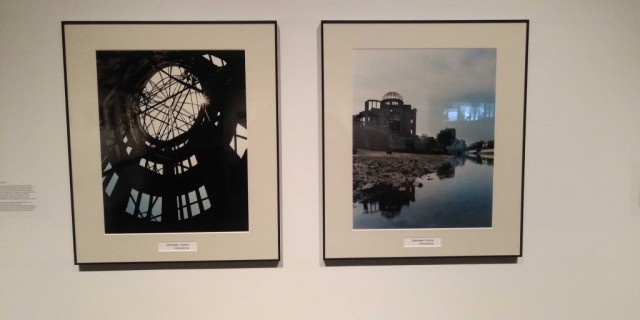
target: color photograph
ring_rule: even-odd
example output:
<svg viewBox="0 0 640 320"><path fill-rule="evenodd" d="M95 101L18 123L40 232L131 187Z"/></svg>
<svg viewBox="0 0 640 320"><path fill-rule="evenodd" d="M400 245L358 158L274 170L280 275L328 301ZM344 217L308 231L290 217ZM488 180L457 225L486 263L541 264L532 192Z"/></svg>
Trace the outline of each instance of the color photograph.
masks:
<svg viewBox="0 0 640 320"><path fill-rule="evenodd" d="M354 70L353 83L353 229L462 228L487 228L492 226L493 170L495 137L496 48L473 48L455 49L440 48L436 49L357 49L352 52Z"/></svg>

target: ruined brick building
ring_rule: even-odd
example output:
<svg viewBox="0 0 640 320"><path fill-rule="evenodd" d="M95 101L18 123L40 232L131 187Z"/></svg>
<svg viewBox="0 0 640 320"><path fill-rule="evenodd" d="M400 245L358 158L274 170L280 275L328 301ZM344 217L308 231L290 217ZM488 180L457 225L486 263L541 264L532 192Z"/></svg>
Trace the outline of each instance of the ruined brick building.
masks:
<svg viewBox="0 0 640 320"><path fill-rule="evenodd" d="M381 100L366 100L364 106L364 110L353 116L353 149L360 149L394 151L412 151L416 149L419 140L416 134L416 116L417 110L410 105L404 103L402 96L398 93L393 91L384 94Z"/></svg>

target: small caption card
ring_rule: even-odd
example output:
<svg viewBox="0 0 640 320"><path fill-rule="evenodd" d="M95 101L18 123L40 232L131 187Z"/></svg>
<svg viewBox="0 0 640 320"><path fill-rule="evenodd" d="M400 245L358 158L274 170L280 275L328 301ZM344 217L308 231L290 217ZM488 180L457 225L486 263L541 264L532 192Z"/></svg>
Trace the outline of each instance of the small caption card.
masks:
<svg viewBox="0 0 640 320"><path fill-rule="evenodd" d="M159 242L158 245L158 252L193 252L197 251L197 242Z"/></svg>
<svg viewBox="0 0 640 320"><path fill-rule="evenodd" d="M441 247L442 243L441 238L404 238L404 246L405 248L410 247Z"/></svg>

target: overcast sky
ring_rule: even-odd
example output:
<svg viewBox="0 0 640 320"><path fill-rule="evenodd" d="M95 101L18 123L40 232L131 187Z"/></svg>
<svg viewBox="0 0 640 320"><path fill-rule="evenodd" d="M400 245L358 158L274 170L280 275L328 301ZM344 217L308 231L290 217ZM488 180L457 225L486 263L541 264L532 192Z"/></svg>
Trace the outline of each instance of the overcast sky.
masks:
<svg viewBox="0 0 640 320"><path fill-rule="evenodd" d="M480 103L485 102L495 103L496 53L496 49L361 49L353 51L354 71L354 88L353 115L364 110L364 102L369 99L380 100L385 93L395 91L401 95L405 104L409 104L417 110L417 134L426 134L434 136L447 125L444 121L443 112L445 108L449 108L456 102ZM482 139L493 139L493 123L482 130L483 134L473 133L474 137L457 136L470 142Z"/></svg>

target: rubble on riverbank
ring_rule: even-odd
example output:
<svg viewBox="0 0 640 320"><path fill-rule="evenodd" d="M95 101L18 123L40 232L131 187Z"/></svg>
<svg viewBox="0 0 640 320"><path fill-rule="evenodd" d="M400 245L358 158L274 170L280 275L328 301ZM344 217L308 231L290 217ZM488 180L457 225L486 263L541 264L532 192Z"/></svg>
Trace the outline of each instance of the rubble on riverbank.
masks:
<svg viewBox="0 0 640 320"><path fill-rule="evenodd" d="M451 156L447 155L433 155L401 153L388 153L380 151L373 151L359 150L353 156L353 200L354 202L374 196L381 189L401 190L411 185L420 186L419 178L430 173L436 172L437 169L449 164Z"/></svg>

